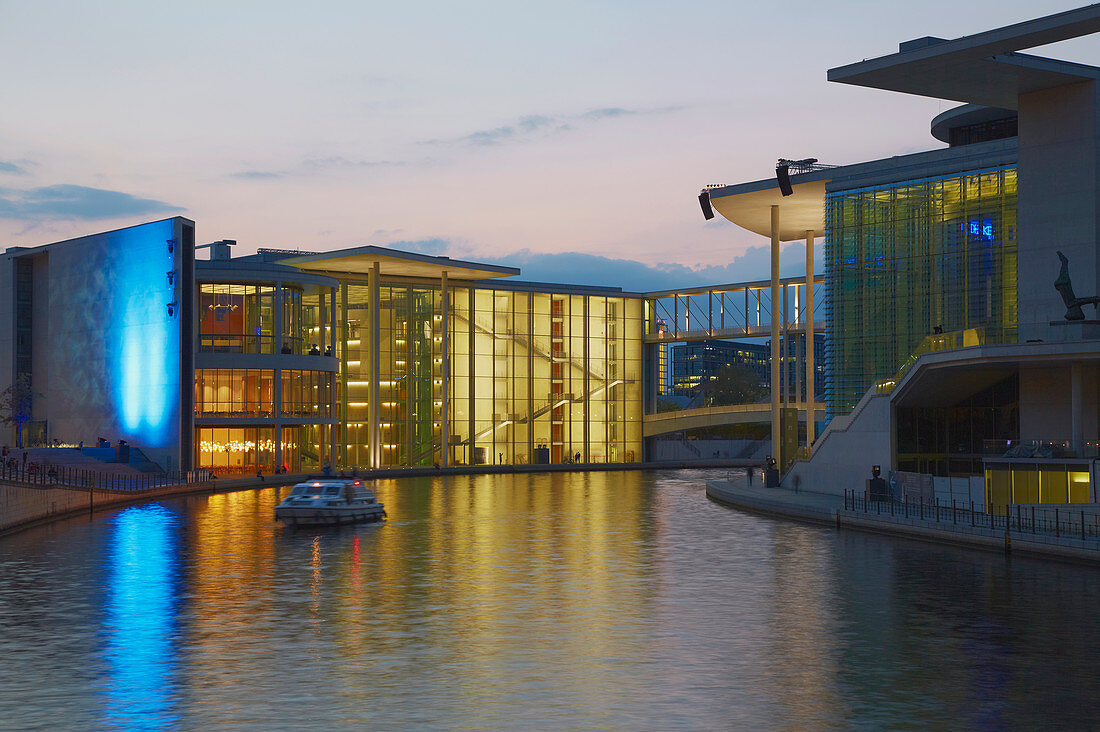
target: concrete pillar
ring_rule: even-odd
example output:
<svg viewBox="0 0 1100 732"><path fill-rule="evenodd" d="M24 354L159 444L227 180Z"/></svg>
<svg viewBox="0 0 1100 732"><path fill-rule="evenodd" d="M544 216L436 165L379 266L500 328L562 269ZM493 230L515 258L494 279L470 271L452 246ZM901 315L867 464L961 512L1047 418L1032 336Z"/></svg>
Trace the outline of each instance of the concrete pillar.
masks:
<svg viewBox="0 0 1100 732"><path fill-rule="evenodd" d="M779 205L771 205L771 311L770 324L771 346L770 350L771 362L771 395L771 428L772 456L780 467L783 463L781 453L780 402L781 377L780 366L780 319L782 310L779 277L780 236L779 232L780 220Z"/></svg>
<svg viewBox="0 0 1100 732"><path fill-rule="evenodd" d="M380 401L380 266L376 260L373 264L368 277L369 303L369 323L368 346L369 362L368 409L369 419L368 432L370 468L381 468Z"/></svg>
<svg viewBox="0 0 1100 732"><path fill-rule="evenodd" d="M808 229L805 233L806 241L806 295L805 320L806 354L805 359L806 377L806 433L807 447L811 447L816 438L815 429L815 354L814 311L814 231Z"/></svg>
<svg viewBox="0 0 1100 732"><path fill-rule="evenodd" d="M442 323L442 357L441 378L442 382L441 395L441 444L442 456L440 464L444 467L449 467L450 408L449 398L450 372L449 326L450 322L450 293L447 270L441 273L441 302L440 311Z"/></svg>
<svg viewBox="0 0 1100 732"><path fill-rule="evenodd" d="M281 366L273 370L273 386L272 393L273 403L272 408L275 449L275 464L277 468L283 466L282 455L282 426L281 361L277 361ZM283 315L283 305L284 291L282 281L276 281L273 303L274 310L273 317L273 353L281 353L284 336Z"/></svg>
<svg viewBox="0 0 1100 732"><path fill-rule="evenodd" d="M1083 450L1084 436L1084 419L1083 410L1084 406L1083 391L1084 370L1081 362L1072 362L1071 367L1071 406L1071 433L1072 449L1078 451Z"/></svg>

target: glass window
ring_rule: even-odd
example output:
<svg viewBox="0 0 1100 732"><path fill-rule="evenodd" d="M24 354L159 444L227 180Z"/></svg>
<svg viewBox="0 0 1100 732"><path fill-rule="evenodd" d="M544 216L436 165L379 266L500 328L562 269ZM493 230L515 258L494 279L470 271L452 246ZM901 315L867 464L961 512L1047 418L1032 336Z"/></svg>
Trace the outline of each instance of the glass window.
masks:
<svg viewBox="0 0 1100 732"><path fill-rule="evenodd" d="M259 470L263 472L273 472L275 465L274 429L269 427L201 427L197 429L198 466L220 474L254 474Z"/></svg>
<svg viewBox="0 0 1100 732"><path fill-rule="evenodd" d="M259 369L195 369L195 417L272 417L274 400L274 371Z"/></svg>
<svg viewBox="0 0 1100 732"><path fill-rule="evenodd" d="M288 417L323 419L328 419L331 413L333 373L328 372L283 369L281 373L281 415Z"/></svg>
<svg viewBox="0 0 1100 732"><path fill-rule="evenodd" d="M207 352L250 353L274 353L274 286L268 285L225 283L200 283L199 288L200 350Z"/></svg>

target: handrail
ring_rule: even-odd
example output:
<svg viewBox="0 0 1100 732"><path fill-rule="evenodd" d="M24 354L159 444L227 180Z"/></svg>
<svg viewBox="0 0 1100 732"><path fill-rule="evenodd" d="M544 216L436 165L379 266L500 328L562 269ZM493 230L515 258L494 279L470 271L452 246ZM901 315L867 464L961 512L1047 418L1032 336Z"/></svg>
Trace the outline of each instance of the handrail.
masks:
<svg viewBox="0 0 1100 732"><path fill-rule="evenodd" d="M883 395L890 394L906 373L924 353L935 352L981 346L986 340L984 329L976 328L964 330L928 335L898 368L893 376L875 382L874 387L877 394Z"/></svg>
<svg viewBox="0 0 1100 732"><path fill-rule="evenodd" d="M212 479L210 471L203 469L191 471L164 473L137 473L133 474L107 473L68 466L29 463L25 466L19 463L13 467L6 464L0 466L0 481L41 488L91 489L130 492L145 492L168 486L204 483Z"/></svg>

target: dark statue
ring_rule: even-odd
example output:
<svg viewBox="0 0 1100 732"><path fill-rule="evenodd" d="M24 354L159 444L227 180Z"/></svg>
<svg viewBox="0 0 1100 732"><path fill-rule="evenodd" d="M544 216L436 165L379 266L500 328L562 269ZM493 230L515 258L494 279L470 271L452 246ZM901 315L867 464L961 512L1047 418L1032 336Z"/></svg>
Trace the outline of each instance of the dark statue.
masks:
<svg viewBox="0 0 1100 732"><path fill-rule="evenodd" d="M1083 305L1093 304L1094 308L1100 309L1100 297L1094 296L1078 298L1074 294L1068 268L1068 260L1062 252L1058 250L1057 254L1061 262L1061 267L1059 275L1055 281L1054 286L1061 296L1067 308L1064 318L1069 321L1078 321L1086 319L1082 309Z"/></svg>

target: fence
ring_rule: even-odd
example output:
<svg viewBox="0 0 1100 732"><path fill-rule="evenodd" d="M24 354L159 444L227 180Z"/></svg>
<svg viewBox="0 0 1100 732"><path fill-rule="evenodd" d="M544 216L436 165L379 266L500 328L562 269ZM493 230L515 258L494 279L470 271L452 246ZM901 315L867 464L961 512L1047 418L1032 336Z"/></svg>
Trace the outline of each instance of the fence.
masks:
<svg viewBox="0 0 1100 732"><path fill-rule="evenodd" d="M1100 539L1100 505L1090 505L1089 509L1076 507L1072 503L1054 507L1019 504L1007 505L1003 514L987 513L972 501L964 503L954 500L949 503L938 499L927 501L913 501L877 500L847 489L844 495L844 510L893 518L917 519L928 522L947 523L1013 533L1084 539Z"/></svg>
<svg viewBox="0 0 1100 732"><path fill-rule="evenodd" d="M107 473L65 466L22 464L0 466L0 480L31 486L90 489L131 492L149 491L168 486L205 482L212 479L210 471L204 470L164 473L132 474Z"/></svg>

